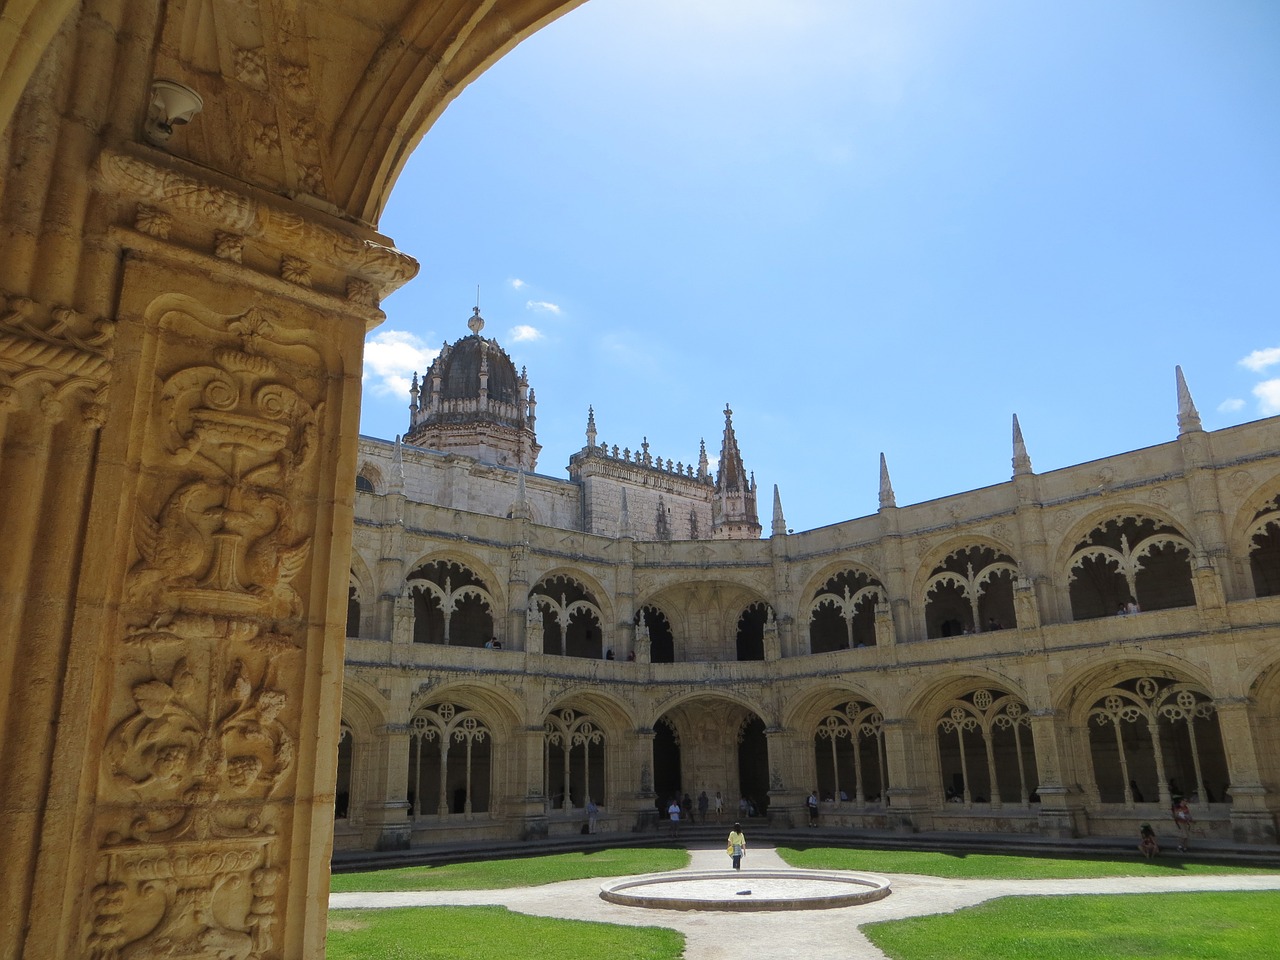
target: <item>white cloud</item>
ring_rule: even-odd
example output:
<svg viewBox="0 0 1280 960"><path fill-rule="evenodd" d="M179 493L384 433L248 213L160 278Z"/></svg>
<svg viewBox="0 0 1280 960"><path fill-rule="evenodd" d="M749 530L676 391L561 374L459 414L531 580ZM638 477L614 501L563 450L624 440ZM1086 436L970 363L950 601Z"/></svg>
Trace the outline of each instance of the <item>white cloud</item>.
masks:
<svg viewBox="0 0 1280 960"><path fill-rule="evenodd" d="M526 302L526 309L531 310L535 312L550 313L557 316L561 314L561 309L559 305L550 302L530 300Z"/></svg>
<svg viewBox="0 0 1280 960"><path fill-rule="evenodd" d="M517 325L510 330L508 335L511 342L528 342L540 340L544 338L544 334L535 327L528 325Z"/></svg>
<svg viewBox="0 0 1280 960"><path fill-rule="evenodd" d="M1229 413L1236 412L1244 408L1245 404L1244 400L1240 398L1229 398L1218 405L1217 410L1222 413Z"/></svg>
<svg viewBox="0 0 1280 960"><path fill-rule="evenodd" d="M1240 365L1254 372L1260 372L1265 369L1280 362L1280 347L1273 347L1253 351L1247 356L1239 361Z"/></svg>
<svg viewBox="0 0 1280 960"><path fill-rule="evenodd" d="M514 278L510 280L510 284L514 290L519 290L526 286L526 282L518 278Z"/></svg>
<svg viewBox="0 0 1280 960"><path fill-rule="evenodd" d="M429 348L421 338L407 331L383 330L365 342L364 382L375 396L409 398L412 374L416 371L424 374L440 351L436 348Z"/></svg>
<svg viewBox="0 0 1280 960"><path fill-rule="evenodd" d="M1253 388L1253 395L1258 398L1260 412L1265 415L1280 414L1280 378L1263 381Z"/></svg>

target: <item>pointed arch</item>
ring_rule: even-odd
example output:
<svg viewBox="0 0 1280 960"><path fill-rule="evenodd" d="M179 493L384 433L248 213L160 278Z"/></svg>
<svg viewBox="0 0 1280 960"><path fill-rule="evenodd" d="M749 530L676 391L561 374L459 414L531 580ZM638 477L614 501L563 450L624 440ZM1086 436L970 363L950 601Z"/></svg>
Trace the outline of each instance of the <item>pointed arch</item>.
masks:
<svg viewBox="0 0 1280 960"><path fill-rule="evenodd" d="M1195 595L1192 580L1191 561L1195 551L1194 545L1178 526L1148 513L1130 512L1103 514L1075 544L1065 562L1066 581L1074 621L1091 619L1117 614L1195 605Z"/></svg>
<svg viewBox="0 0 1280 960"><path fill-rule="evenodd" d="M922 581L919 587L927 638L938 638L967 633L979 633L1018 627L1013 596L1014 585L1020 574L1017 562L1010 553L993 541L981 539L954 540L945 553L934 551L934 560L921 566Z"/></svg>

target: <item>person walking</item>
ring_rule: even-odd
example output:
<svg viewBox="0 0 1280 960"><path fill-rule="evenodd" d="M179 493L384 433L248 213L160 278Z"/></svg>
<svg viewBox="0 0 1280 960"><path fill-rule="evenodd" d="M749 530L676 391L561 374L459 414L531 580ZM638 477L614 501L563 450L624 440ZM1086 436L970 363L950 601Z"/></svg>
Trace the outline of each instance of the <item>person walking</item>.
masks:
<svg viewBox="0 0 1280 960"><path fill-rule="evenodd" d="M599 808L592 798L588 797L586 808L588 833L592 834L596 833L597 823Z"/></svg>
<svg viewBox="0 0 1280 960"><path fill-rule="evenodd" d="M727 853L732 859L732 866L734 870L740 870L742 861L746 851L746 843L745 838L741 831L741 824L735 822L732 831L728 834L727 847Z"/></svg>
<svg viewBox="0 0 1280 960"><path fill-rule="evenodd" d="M721 820L723 809L723 799L720 791L716 791L714 802L714 806L718 824Z"/></svg>
<svg viewBox="0 0 1280 960"><path fill-rule="evenodd" d="M704 789L700 794L697 801L698 817L699 822L705 825L707 819L707 815L709 807L709 797Z"/></svg>
<svg viewBox="0 0 1280 960"><path fill-rule="evenodd" d="M681 817L681 808L678 796L673 798L671 803L668 808L668 815L671 826L671 836L674 837L678 835L678 830Z"/></svg>
<svg viewBox="0 0 1280 960"><path fill-rule="evenodd" d="M806 800L809 822L810 827L818 827L819 809L818 797L816 791L811 792Z"/></svg>

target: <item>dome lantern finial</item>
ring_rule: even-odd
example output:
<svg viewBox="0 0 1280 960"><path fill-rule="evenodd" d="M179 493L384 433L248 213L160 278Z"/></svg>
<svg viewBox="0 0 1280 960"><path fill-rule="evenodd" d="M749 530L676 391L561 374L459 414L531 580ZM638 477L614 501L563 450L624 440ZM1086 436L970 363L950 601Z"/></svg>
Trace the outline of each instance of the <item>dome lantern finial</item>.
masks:
<svg viewBox="0 0 1280 960"><path fill-rule="evenodd" d="M478 304L473 310L473 315L467 322L468 327L474 335L479 336L485 324L483 317L481 317Z"/></svg>

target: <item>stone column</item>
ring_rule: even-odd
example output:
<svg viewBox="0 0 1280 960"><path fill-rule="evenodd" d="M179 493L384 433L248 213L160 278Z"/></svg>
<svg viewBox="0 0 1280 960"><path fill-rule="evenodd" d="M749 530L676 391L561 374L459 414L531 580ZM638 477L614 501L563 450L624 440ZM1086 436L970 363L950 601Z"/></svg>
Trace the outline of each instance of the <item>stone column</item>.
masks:
<svg viewBox="0 0 1280 960"><path fill-rule="evenodd" d="M520 840L533 840L545 838L548 833L548 820L547 799L544 782L544 768L545 730L542 722L518 728L512 749L516 751L514 768L517 772L514 794L510 800L511 814L520 824Z"/></svg>
<svg viewBox="0 0 1280 960"><path fill-rule="evenodd" d="M887 816L892 828L900 832L913 833L930 828L930 797L926 775L926 752L921 741L922 736L914 720L907 718L886 718L883 722L888 785Z"/></svg>
<svg viewBox="0 0 1280 960"><path fill-rule="evenodd" d="M1227 758L1230 781L1232 837L1238 842L1275 842L1277 837L1277 798L1268 792L1263 783L1258 757L1258 749L1249 715L1255 705L1246 697L1218 699L1214 702L1218 715L1221 734Z"/></svg>
<svg viewBox="0 0 1280 960"><path fill-rule="evenodd" d="M653 746L655 731L651 728L643 728L635 731L626 745L630 750L633 762L631 768L635 773L634 780L623 788L622 795L629 798L634 814L632 832L646 832L658 829L658 811L655 805L656 795L653 785Z"/></svg>
<svg viewBox="0 0 1280 960"><path fill-rule="evenodd" d="M771 827L793 828L807 822L805 802L808 789L816 786L813 747L798 731L768 726L765 731L768 744L770 779L768 816Z"/></svg>
<svg viewBox="0 0 1280 960"><path fill-rule="evenodd" d="M408 768L410 760L410 727L404 723L389 723L378 729L376 738L371 747L369 790L364 808L366 841L375 850L397 850L410 848L413 825L409 818L408 783Z"/></svg>
<svg viewBox="0 0 1280 960"><path fill-rule="evenodd" d="M142 147L99 155L86 215L96 231L82 260L62 261L58 296L82 295L92 314L16 296L5 299L0 328L0 488L10 494L4 510L3 649L11 652L2 740L24 747L1 762L7 822L24 824L0 893L0 955L101 956L169 952L302 957L322 953L333 809L364 331L382 319L375 300L413 273L413 263L348 223L293 209L289 202L201 180L199 172Z"/></svg>
<svg viewBox="0 0 1280 960"><path fill-rule="evenodd" d="M1087 834L1087 828L1084 799L1071 785L1076 783L1078 778L1071 772L1071 753L1068 740L1071 733L1066 720L1059 712L1050 708L1032 709L1030 719L1039 782L1035 789L1040 799L1039 812L1040 831L1046 836L1067 838Z"/></svg>

